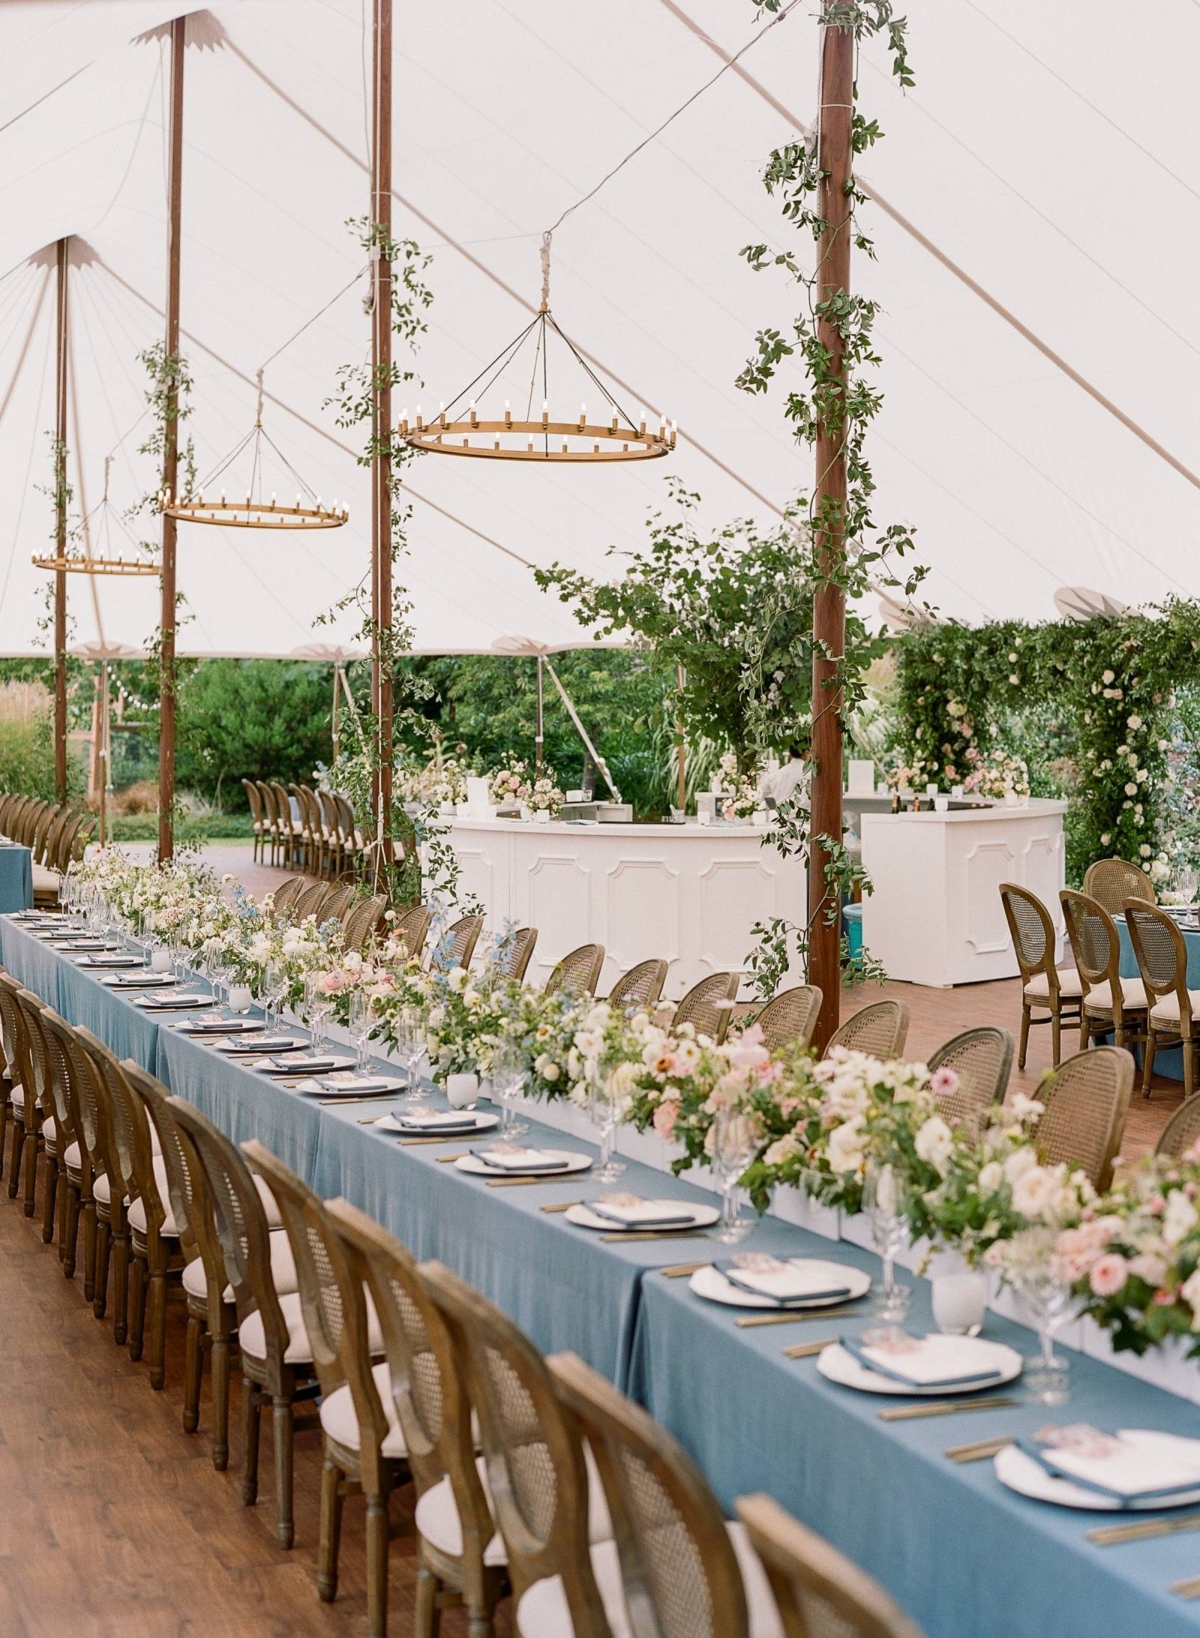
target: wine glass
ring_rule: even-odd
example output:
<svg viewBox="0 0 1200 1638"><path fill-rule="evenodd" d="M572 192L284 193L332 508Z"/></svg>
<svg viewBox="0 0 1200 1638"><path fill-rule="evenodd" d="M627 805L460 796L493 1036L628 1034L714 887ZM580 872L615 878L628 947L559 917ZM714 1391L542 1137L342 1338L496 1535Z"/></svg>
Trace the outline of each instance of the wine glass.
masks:
<svg viewBox="0 0 1200 1638"><path fill-rule="evenodd" d="M311 1044L315 1054L325 1046L325 1028L331 1011L332 999L324 986L324 974L311 972L305 976L304 987L306 1016L310 1027Z"/></svg>
<svg viewBox="0 0 1200 1638"><path fill-rule="evenodd" d="M396 1024L396 1051L405 1070L408 1083L404 1096L405 1101L413 1102L422 1101L430 1096L430 1089L420 1078L419 1067L425 1055L426 1046L423 1014L419 1007L408 1006L401 1009Z"/></svg>
<svg viewBox="0 0 1200 1638"><path fill-rule="evenodd" d="M624 1104L624 1097L616 1085L614 1075L598 1067L590 1078L590 1116L600 1135L600 1163L594 1174L596 1180L602 1183L616 1182L625 1172L627 1163L615 1154L615 1132Z"/></svg>
<svg viewBox="0 0 1200 1638"><path fill-rule="evenodd" d="M1069 1397L1069 1359L1054 1352L1054 1335L1067 1316L1071 1295L1069 1283L1060 1278L1052 1250L1052 1234L1047 1231L1032 1248L1028 1261L1018 1274L1016 1283L1032 1309L1039 1338L1039 1352L1026 1360L1025 1377L1032 1398L1043 1405L1053 1406L1065 1404Z"/></svg>
<svg viewBox="0 0 1200 1638"><path fill-rule="evenodd" d="M732 1244L741 1241L752 1229L752 1221L739 1215L737 1195L740 1178L757 1154L759 1131L751 1116L729 1108L718 1110L713 1127L713 1146L709 1166L721 1190L722 1202L720 1222L715 1237L723 1243Z"/></svg>
<svg viewBox="0 0 1200 1638"><path fill-rule="evenodd" d="M906 1211L906 1177L890 1163L869 1162L866 1169L863 1193L863 1209L867 1216L875 1246L883 1261L883 1279L875 1310L890 1329L901 1325L906 1315L911 1295L909 1286L895 1282L894 1261L908 1239Z"/></svg>
<svg viewBox="0 0 1200 1638"><path fill-rule="evenodd" d="M501 1102L502 1108L501 1137L509 1140L525 1135L529 1129L528 1122L515 1116L514 1102L524 1088L529 1067L526 1053L514 1042L504 1042L494 1056L491 1074L492 1085Z"/></svg>
<svg viewBox="0 0 1200 1638"><path fill-rule="evenodd" d="M373 1024L372 1001L363 989L356 989L350 994L348 1026L356 1048L356 1071L364 1075L369 1069L368 1043Z"/></svg>
<svg viewBox="0 0 1200 1638"><path fill-rule="evenodd" d="M281 1022L281 1015L286 979L284 968L280 963L269 961L262 968L261 988L265 1019L268 1029L278 1028Z"/></svg>

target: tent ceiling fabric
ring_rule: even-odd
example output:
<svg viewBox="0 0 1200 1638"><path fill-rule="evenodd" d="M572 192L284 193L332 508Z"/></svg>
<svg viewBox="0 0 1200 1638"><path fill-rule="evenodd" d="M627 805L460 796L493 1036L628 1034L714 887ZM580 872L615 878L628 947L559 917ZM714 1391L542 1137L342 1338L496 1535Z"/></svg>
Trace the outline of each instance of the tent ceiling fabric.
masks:
<svg viewBox="0 0 1200 1638"><path fill-rule="evenodd" d="M412 599L417 648L430 652L490 652L514 633L553 650L581 636L568 608L537 590L528 566L558 559L596 574L615 572L606 550L636 545L650 509L666 505L665 469L702 495L706 527L751 514L768 526L811 475L772 399L750 399L732 385L760 324L787 325L799 292L747 271L737 252L747 241L781 242L780 217L759 183L765 156L791 132L777 105L810 122L818 61L811 8L798 7L741 60L770 97L728 72L559 228L553 243L553 313L627 401L677 417L680 446L670 462L597 470L422 459L411 466L411 552L397 572ZM859 86L888 137L865 161L866 178L918 228L1188 468L1200 469L1199 328L1192 288L1200 190L1188 68L1200 52L1200 7L963 0L956 7L917 7L909 22L918 88L903 98L875 41L864 48ZM181 653L287 654L309 643L353 643L355 616L312 624L367 573L367 478L328 406L338 366L366 358L361 249L343 223L365 213L370 0L242 0L203 12L192 22L185 97L183 328L196 391L189 425L203 474L253 423L255 372L266 360L267 428L314 490L351 506L348 528L306 538L180 527L179 581L188 599ZM114 453L111 499L120 508L152 486L137 353L162 335L165 43L151 32L180 8L157 0L8 0L0 9L7 105L0 107L0 274L0 389L0 653L32 652L45 581L28 559L47 545L53 382L52 260L39 253L61 235L73 235L71 477L81 512L98 502L105 454ZM880 259L856 266L855 283L878 298L885 406L873 438L878 520L915 524L929 597L944 617L1053 616L1056 589L1081 584L1126 603L1200 591L1200 562L1180 549L1200 522L1200 493L1051 365L890 219L867 207ZM455 7L396 7L396 228L432 252L433 305L409 403L449 400L517 329L539 294L539 235L720 67L682 12L730 54L760 30L748 0L618 0L591 10L548 0L459 0ZM73 595L74 640L144 648L157 620L157 581L97 582L97 597ZM563 374L550 391L566 412L596 392ZM529 380L510 378L497 391L523 407Z"/></svg>

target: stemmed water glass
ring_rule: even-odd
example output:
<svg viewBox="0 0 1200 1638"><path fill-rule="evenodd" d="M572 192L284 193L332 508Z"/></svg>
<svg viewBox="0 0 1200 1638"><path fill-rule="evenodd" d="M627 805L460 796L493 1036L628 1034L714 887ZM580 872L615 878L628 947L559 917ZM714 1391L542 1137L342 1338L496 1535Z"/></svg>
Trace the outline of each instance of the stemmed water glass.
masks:
<svg viewBox="0 0 1200 1638"><path fill-rule="evenodd" d="M874 1243L883 1261L883 1279L875 1310L888 1328L900 1326L906 1315L911 1294L908 1286L897 1282L894 1277L895 1260L909 1238L906 1208L907 1185L905 1175L890 1163L869 1162L866 1169L863 1193L863 1208L869 1223Z"/></svg>
<svg viewBox="0 0 1200 1638"><path fill-rule="evenodd" d="M405 1101L414 1102L423 1100L430 1096L430 1089L421 1080L419 1067L425 1054L425 1030L424 1019L421 1009L415 1006L407 1006L401 1009L394 1026L396 1055L405 1071L407 1086L404 1096Z"/></svg>
<svg viewBox="0 0 1200 1638"><path fill-rule="evenodd" d="M1039 1351L1025 1361L1025 1379L1032 1398L1041 1404L1052 1406L1065 1404L1069 1397L1068 1373L1070 1361L1054 1352L1054 1336L1069 1312L1071 1295L1069 1283L1061 1278L1053 1253L1053 1230L1037 1234L1037 1244L1027 1235L1029 1254L1017 1276L1018 1287L1031 1307L1039 1337Z"/></svg>
<svg viewBox="0 0 1200 1638"><path fill-rule="evenodd" d="M492 1085L502 1104L501 1137L511 1139L525 1135L529 1129L528 1122L516 1116L514 1105L524 1088L529 1069L527 1054L514 1042L505 1041L497 1051L493 1060L491 1072Z"/></svg>
<svg viewBox="0 0 1200 1638"><path fill-rule="evenodd" d="M276 962L267 962L262 969L261 988L265 1019L268 1029L279 1028L286 983L286 976L283 966Z"/></svg>
<svg viewBox="0 0 1200 1638"><path fill-rule="evenodd" d="M304 983L305 1011L309 1026L313 1052L318 1054L325 1044L325 1028L331 1011L332 999L324 986L324 973L311 972L306 975Z"/></svg>
<svg viewBox="0 0 1200 1638"><path fill-rule="evenodd" d="M361 989L356 989L350 994L349 1006L348 1027L356 1048L356 1071L361 1074L367 1073L369 1065L368 1043L373 1024L372 999Z"/></svg>
<svg viewBox="0 0 1200 1638"><path fill-rule="evenodd" d="M627 1163L615 1154L615 1133L625 1102L625 1095L617 1086L615 1074L598 1066L590 1077L589 1114L600 1135L600 1163L593 1176L601 1183L616 1182L625 1172Z"/></svg>
<svg viewBox="0 0 1200 1638"><path fill-rule="evenodd" d="M737 1197L740 1179L756 1155L759 1135L757 1126L752 1117L733 1109L725 1108L717 1112L713 1127L713 1148L710 1160L710 1168L721 1189L722 1202L720 1222L716 1234L717 1240L727 1244L737 1243L749 1233L753 1225L751 1220L740 1216Z"/></svg>

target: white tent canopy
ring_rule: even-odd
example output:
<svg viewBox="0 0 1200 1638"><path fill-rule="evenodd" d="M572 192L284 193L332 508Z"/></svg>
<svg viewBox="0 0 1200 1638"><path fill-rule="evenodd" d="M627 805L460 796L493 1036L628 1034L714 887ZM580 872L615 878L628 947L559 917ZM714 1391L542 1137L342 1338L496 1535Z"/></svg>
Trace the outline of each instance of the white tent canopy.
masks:
<svg viewBox="0 0 1200 1638"><path fill-rule="evenodd" d="M1200 470L1193 248L1200 223L1200 164L1189 70L1200 54L1200 7L964 0L909 9L917 90L901 96L878 41L865 46L858 81L887 137L862 165L867 181L942 257L876 207L865 210L880 259L856 263L855 284L879 298L885 408L872 439L879 520L915 524L930 598L946 616L1053 615L1056 589L1081 585L1125 603L1200 591L1200 564L1186 546L1200 519L1198 488L945 266L947 257L1185 469ZM751 514L766 526L810 479L811 457L791 443L777 394L751 399L732 385L761 324L787 326L801 293L747 271L737 252L747 242L785 243L785 230L759 179L768 152L814 116L817 32L809 8L800 5L565 221L554 237L553 312L626 404L677 417L680 443L673 459L603 469L422 458L411 467L411 550L397 573L411 595L418 650L489 651L514 634L552 648L580 640L571 611L536 589L529 566L560 560L593 573L611 572L606 549L637 544L669 470L700 495L706 527ZM338 366L366 358L363 253L344 222L365 215L370 0L239 0L194 18L186 68L182 304L184 345L196 383L189 431L203 476L249 429L264 363L267 430L315 491L350 505L350 526L305 537L180 526L181 653L284 654L310 643L353 643L356 618L313 624L367 573L369 505L359 430L341 430L328 406ZM53 241L72 235L70 478L80 512L96 506L108 453L118 509L154 486L138 352L160 339L165 275L165 40L141 37L179 12L179 0L6 0L0 11L0 473L0 653L33 652L46 579L29 561L48 546L53 379ZM763 27L748 0L614 0L599 9L537 0L460 0L396 10L395 228L432 253L433 304L410 403L450 400L526 321L538 297L540 235L711 77ZM144 648L157 621L157 580L70 580L74 640ZM551 399L573 414L588 390L565 372ZM528 363L497 389L524 406Z"/></svg>

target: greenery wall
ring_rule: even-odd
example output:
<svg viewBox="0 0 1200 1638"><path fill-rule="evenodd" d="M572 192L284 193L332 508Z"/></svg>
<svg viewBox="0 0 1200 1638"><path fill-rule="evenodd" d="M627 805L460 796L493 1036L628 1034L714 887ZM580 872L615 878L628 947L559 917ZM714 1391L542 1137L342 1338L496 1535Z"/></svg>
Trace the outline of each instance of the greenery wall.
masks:
<svg viewBox="0 0 1200 1638"><path fill-rule="evenodd" d="M1097 857L1116 854L1145 863L1165 854L1180 862L1194 859L1198 839L1194 808L1200 704L1200 605L1174 598L1161 606L1110 618L1031 625L1007 620L976 629L948 623L907 635L897 644L897 695L900 749L923 777L948 785L963 777L974 761L1002 750L1026 756L1036 795L1069 795L1068 872L1073 881Z"/></svg>

